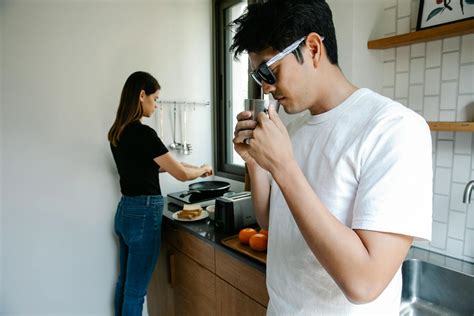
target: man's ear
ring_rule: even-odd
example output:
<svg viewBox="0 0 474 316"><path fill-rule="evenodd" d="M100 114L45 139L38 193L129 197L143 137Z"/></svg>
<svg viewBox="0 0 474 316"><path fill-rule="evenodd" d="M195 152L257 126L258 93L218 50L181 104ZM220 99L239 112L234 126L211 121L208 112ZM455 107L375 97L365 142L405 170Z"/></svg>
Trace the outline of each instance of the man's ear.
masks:
<svg viewBox="0 0 474 316"><path fill-rule="evenodd" d="M312 32L307 36L306 43L309 49L313 63L314 67L318 67L321 60L323 56L323 40L321 36L314 32Z"/></svg>

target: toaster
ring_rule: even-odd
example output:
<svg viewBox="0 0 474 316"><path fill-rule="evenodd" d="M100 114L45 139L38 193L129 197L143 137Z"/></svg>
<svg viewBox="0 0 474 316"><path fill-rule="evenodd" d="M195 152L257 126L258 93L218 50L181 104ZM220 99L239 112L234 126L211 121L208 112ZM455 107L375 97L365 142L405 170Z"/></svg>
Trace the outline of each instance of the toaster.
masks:
<svg viewBox="0 0 474 316"><path fill-rule="evenodd" d="M215 203L215 217L214 219L216 230L217 231L228 233L235 233L241 229L256 224L256 219L251 193L247 191L237 193L230 196L225 196L216 198Z"/></svg>

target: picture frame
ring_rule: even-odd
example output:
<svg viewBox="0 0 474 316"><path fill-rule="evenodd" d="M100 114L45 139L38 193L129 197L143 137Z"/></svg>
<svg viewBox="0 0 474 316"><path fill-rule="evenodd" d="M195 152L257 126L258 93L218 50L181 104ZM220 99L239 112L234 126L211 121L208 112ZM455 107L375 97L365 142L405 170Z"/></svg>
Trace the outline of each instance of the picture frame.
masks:
<svg viewBox="0 0 474 316"><path fill-rule="evenodd" d="M416 31L442 25L448 24L464 20L474 19L474 0L420 0Z"/></svg>

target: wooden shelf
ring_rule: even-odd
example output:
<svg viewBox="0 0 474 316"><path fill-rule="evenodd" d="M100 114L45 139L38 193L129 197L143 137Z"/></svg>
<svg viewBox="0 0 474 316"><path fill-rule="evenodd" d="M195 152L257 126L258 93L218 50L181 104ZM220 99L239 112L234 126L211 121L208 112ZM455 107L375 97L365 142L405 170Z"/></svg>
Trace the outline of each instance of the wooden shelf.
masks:
<svg viewBox="0 0 474 316"><path fill-rule="evenodd" d="M433 131L446 131L465 132L474 132L474 122L428 122L429 128Z"/></svg>
<svg viewBox="0 0 474 316"><path fill-rule="evenodd" d="M430 28L405 34L385 38L368 41L368 49L383 49L412 44L422 42L435 40L439 39L467 34L474 33L474 19L471 19L462 21Z"/></svg>

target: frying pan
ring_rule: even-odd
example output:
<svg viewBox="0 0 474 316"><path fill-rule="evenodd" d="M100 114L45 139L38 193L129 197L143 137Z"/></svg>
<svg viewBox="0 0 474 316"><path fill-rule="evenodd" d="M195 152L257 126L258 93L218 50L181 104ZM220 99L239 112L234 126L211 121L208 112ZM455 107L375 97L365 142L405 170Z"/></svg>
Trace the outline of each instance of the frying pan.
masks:
<svg viewBox="0 0 474 316"><path fill-rule="evenodd" d="M184 197L191 194L201 194L211 196L219 196L228 191L230 187L230 183L223 181L202 181L191 184L188 186L189 190L180 194L180 197Z"/></svg>

